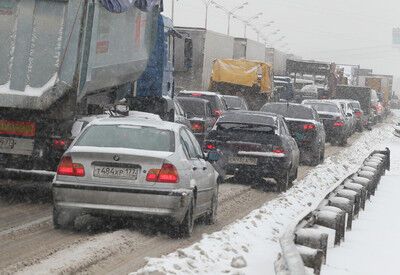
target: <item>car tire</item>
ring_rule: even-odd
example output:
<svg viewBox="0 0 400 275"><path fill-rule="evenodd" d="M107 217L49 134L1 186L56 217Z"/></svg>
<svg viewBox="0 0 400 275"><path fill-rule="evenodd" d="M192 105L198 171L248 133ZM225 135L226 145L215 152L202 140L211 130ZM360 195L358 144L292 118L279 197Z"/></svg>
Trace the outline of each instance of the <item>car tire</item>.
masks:
<svg viewBox="0 0 400 275"><path fill-rule="evenodd" d="M309 164L312 166L316 166L320 164L321 160L321 150L319 145L318 144L317 148L312 151L311 151Z"/></svg>
<svg viewBox="0 0 400 275"><path fill-rule="evenodd" d="M293 186L293 182L297 179L298 175L298 167L297 167L294 174L290 177L289 181L289 185L287 186L291 187Z"/></svg>
<svg viewBox="0 0 400 275"><path fill-rule="evenodd" d="M344 137L341 137L338 141L339 146L343 146L342 147L346 146L348 137L346 136L342 136Z"/></svg>
<svg viewBox="0 0 400 275"><path fill-rule="evenodd" d="M324 163L325 157L325 145L323 145L322 151L320 155L320 164Z"/></svg>
<svg viewBox="0 0 400 275"><path fill-rule="evenodd" d="M290 168L283 176L279 176L276 178L277 186L277 190L279 193L286 192L288 188L289 184L289 174Z"/></svg>
<svg viewBox="0 0 400 275"><path fill-rule="evenodd" d="M193 209L193 200L191 200L187 211L183 220L178 226L178 237L181 238L188 238L192 236L194 226Z"/></svg>
<svg viewBox="0 0 400 275"><path fill-rule="evenodd" d="M60 217L58 216L60 216L59 211L58 212L54 206L53 208L53 215L52 219L53 221L53 225L54 229L61 229L62 227L62 226L59 222Z"/></svg>
<svg viewBox="0 0 400 275"><path fill-rule="evenodd" d="M218 202L218 190L213 196L211 206L210 213L207 214L204 220L204 222L206 225L210 225L215 224L217 218Z"/></svg>

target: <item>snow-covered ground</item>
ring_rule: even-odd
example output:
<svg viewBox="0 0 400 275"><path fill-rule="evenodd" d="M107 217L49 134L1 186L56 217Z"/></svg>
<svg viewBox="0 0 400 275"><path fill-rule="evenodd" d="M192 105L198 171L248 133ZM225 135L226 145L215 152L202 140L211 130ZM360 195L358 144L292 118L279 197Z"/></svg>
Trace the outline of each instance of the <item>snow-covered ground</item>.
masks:
<svg viewBox="0 0 400 275"><path fill-rule="evenodd" d="M400 274L399 265L398 261L399 257L398 253L400 245L400 221L399 214L400 206L399 202L400 194L400 137L393 137L388 147L391 149L391 171L386 174L382 179L376 194L366 206L366 211L360 213L360 218L354 222L352 231L348 232L346 236L346 241L340 246L328 251L327 265L323 267L322 274L327 275L363 275Z"/></svg>
<svg viewBox="0 0 400 275"><path fill-rule="evenodd" d="M172 274L180 273L215 274L227 273L232 274L274 274L274 263L280 250L278 240L288 226L299 219L306 212L316 208L322 198L335 187L347 176L358 169L363 161L373 149L383 149L393 135L392 125L386 124L366 133L350 147L345 149L338 155L330 158L316 168L308 175L287 192L276 199L266 204L262 208L255 210L246 217L226 227L221 231L208 235L204 235L202 240L186 248L177 251L161 258L151 258L145 267L133 274L161 274L165 273Z"/></svg>

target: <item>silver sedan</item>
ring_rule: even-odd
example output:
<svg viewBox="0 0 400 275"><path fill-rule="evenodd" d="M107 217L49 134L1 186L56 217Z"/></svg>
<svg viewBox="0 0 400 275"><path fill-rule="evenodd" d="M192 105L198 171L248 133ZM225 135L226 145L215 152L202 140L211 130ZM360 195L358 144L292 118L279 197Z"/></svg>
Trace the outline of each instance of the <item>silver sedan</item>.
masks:
<svg viewBox="0 0 400 275"><path fill-rule="evenodd" d="M193 228L194 220L200 217L204 217L205 221L210 224L215 220L218 201L218 185L219 175L203 154L201 148L193 134L183 125L161 121L150 120L126 117L120 118L114 118L110 117L96 120L90 123L75 140L63 156L58 167L56 176L52 185L54 202L53 221L56 228L65 226L72 221L75 216L82 214L101 214L137 217L155 216L169 219L176 227L179 236L191 236Z"/></svg>

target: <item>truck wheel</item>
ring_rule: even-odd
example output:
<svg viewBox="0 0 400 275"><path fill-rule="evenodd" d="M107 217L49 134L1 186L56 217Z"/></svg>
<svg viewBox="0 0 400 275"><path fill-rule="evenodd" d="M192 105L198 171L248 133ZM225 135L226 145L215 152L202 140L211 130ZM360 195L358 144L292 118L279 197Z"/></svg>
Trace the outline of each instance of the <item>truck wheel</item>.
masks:
<svg viewBox="0 0 400 275"><path fill-rule="evenodd" d="M181 223L179 224L177 229L179 238L188 238L192 236L194 226L193 209L193 200L191 200L187 211L185 217Z"/></svg>
<svg viewBox="0 0 400 275"><path fill-rule="evenodd" d="M211 225L215 223L217 218L218 200L218 190L213 196L211 204L210 213L207 214L204 221L206 225Z"/></svg>
<svg viewBox="0 0 400 275"><path fill-rule="evenodd" d="M288 188L289 182L289 172L285 172L283 176L279 176L276 178L277 186L277 190L279 193L284 192L286 192Z"/></svg>

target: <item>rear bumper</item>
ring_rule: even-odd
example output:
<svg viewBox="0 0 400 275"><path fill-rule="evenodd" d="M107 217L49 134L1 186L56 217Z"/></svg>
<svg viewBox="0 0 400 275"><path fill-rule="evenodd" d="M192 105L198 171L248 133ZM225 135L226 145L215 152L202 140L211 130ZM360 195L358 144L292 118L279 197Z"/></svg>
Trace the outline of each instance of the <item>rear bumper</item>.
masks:
<svg viewBox="0 0 400 275"><path fill-rule="evenodd" d="M128 216L138 218L153 216L169 218L177 222L181 222L185 216L192 194L192 190L188 189L170 190L142 189L119 187L104 186L58 182L54 182L52 186L54 205L57 209L90 214L105 214L113 216Z"/></svg>

